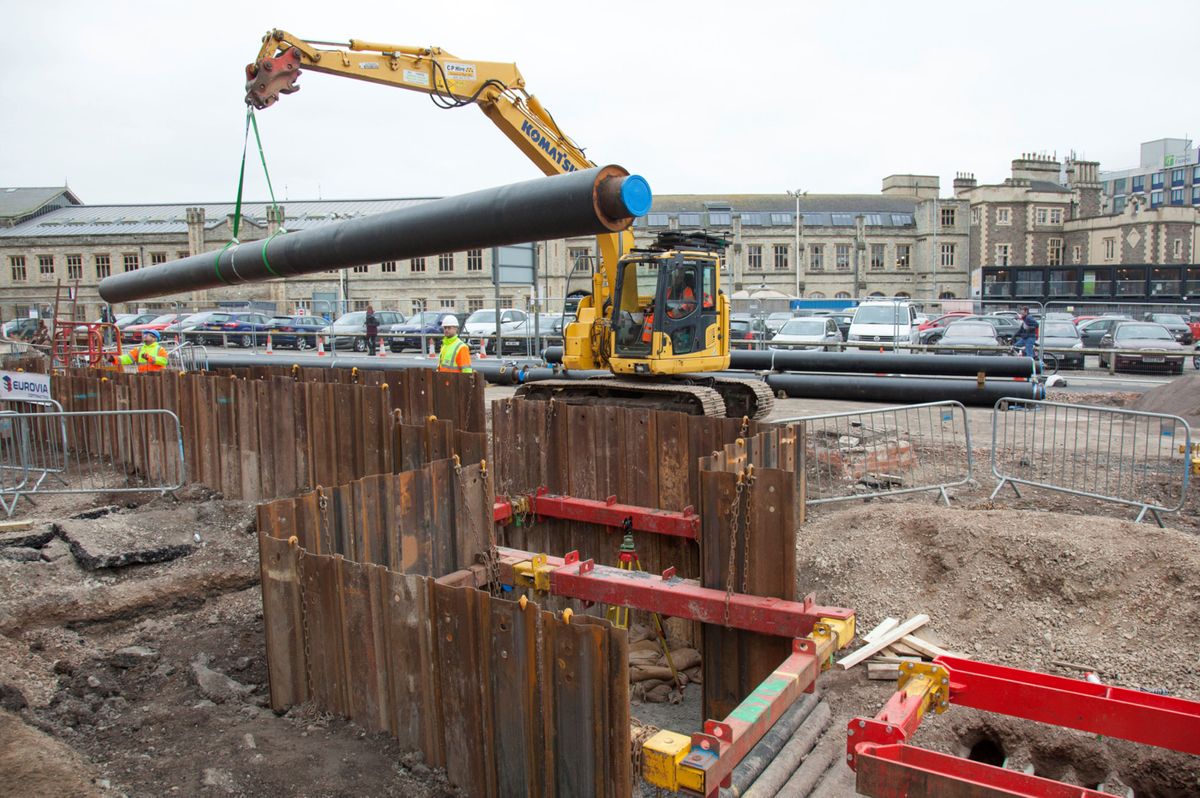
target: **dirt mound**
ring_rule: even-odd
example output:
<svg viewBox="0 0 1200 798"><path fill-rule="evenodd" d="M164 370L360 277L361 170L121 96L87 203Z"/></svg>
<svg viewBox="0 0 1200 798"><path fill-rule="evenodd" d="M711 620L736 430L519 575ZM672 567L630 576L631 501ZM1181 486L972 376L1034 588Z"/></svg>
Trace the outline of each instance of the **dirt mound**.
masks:
<svg viewBox="0 0 1200 798"><path fill-rule="evenodd" d="M1200 373L1178 378L1144 393L1131 404L1131 409L1182 416L1193 428L1200 424Z"/></svg>
<svg viewBox="0 0 1200 798"><path fill-rule="evenodd" d="M864 631L887 616L909 616L923 611L933 618L929 631L948 648L979 658L1030 669L1065 673L1052 664L1056 659L1089 665L1111 683L1142 689L1163 689L1192 699L1200 697L1200 674L1195 657L1200 616L1200 546L1191 534L1107 518L1006 510L965 510L879 503L842 510L813 520L801 530L797 567L801 592L815 589L823 602L854 607Z"/></svg>
<svg viewBox="0 0 1200 798"><path fill-rule="evenodd" d="M89 797L103 795L104 791L94 786L88 776L92 769L70 747L27 725L19 717L0 709L0 772L3 776L5 794L33 796Z"/></svg>

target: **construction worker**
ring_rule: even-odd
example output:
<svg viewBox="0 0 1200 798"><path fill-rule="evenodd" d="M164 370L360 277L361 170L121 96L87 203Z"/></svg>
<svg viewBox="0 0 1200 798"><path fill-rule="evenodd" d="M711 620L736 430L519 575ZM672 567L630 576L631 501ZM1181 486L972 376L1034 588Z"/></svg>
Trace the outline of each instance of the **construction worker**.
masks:
<svg viewBox="0 0 1200 798"><path fill-rule="evenodd" d="M131 365L136 363L138 373L154 372L163 370L169 361L166 350L158 343L159 333L154 330L145 330L142 334L142 343L127 353L120 356L119 361L120 365Z"/></svg>
<svg viewBox="0 0 1200 798"><path fill-rule="evenodd" d="M458 337L458 319L453 315L447 315L442 319L443 339L438 364L438 372L463 373L472 373L471 358L468 345Z"/></svg>

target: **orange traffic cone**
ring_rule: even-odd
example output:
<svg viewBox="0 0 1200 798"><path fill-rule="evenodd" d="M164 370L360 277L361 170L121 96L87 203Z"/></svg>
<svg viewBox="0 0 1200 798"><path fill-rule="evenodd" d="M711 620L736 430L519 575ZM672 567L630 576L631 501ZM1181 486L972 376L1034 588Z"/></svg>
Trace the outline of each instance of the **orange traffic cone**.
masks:
<svg viewBox="0 0 1200 798"><path fill-rule="evenodd" d="M386 343L384 337L379 337L378 342L377 352L377 356L382 358L386 356Z"/></svg>
<svg viewBox="0 0 1200 798"><path fill-rule="evenodd" d="M436 358L438 356L435 347L434 343L431 341L429 345L429 350L428 357L432 358Z"/></svg>
<svg viewBox="0 0 1200 798"><path fill-rule="evenodd" d="M317 336L317 350L316 354L319 356L325 356L326 354L324 346L323 339L321 336Z"/></svg>
<svg viewBox="0 0 1200 798"><path fill-rule="evenodd" d="M267 337L265 352L265 354L270 355L274 354L273 350L272 339L270 332L268 332Z"/></svg>

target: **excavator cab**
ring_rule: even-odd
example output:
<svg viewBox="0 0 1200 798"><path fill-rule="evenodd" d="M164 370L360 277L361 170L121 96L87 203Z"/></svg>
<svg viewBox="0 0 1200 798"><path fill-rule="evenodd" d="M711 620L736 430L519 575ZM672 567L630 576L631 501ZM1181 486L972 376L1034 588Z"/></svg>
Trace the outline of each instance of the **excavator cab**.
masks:
<svg viewBox="0 0 1200 798"><path fill-rule="evenodd" d="M720 265L719 253L728 244L724 240L700 233L663 233L648 249L634 249L619 262L610 321L613 333L613 353L617 359L652 361L662 358L689 360L723 354L717 284ZM652 370L647 362L644 368L633 370L647 372Z"/></svg>

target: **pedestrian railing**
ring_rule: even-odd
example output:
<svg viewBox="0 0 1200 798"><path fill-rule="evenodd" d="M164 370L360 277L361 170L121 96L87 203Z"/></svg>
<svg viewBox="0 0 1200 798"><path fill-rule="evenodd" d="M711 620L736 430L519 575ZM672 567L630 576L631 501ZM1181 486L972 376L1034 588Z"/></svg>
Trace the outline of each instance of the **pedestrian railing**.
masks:
<svg viewBox="0 0 1200 798"><path fill-rule="evenodd" d="M21 496L52 494L166 492L180 488L187 481L179 419L168 410L117 410L86 412L65 412L60 409L41 409L28 412L0 412L0 506L11 517Z"/></svg>
<svg viewBox="0 0 1200 798"><path fill-rule="evenodd" d="M1112 408L1008 398L999 400L993 409L992 471L998 483L992 494L993 500L1007 484L1020 497L1019 484L1138 507L1137 522L1149 514L1162 526L1161 512L1177 512L1183 507L1188 487L1190 462L1180 452L1191 451L1191 429L1187 422L1178 416Z"/></svg>
<svg viewBox="0 0 1200 798"><path fill-rule="evenodd" d="M869 410L808 416L779 420L780 424L804 423L806 431L805 456L806 504L812 505L936 490L944 502L949 505L948 488L965 484L973 478L974 461L965 407L955 400Z"/></svg>
<svg viewBox="0 0 1200 798"><path fill-rule="evenodd" d="M168 368L185 372L208 370L208 354L206 346L188 342L183 342L168 351Z"/></svg>

